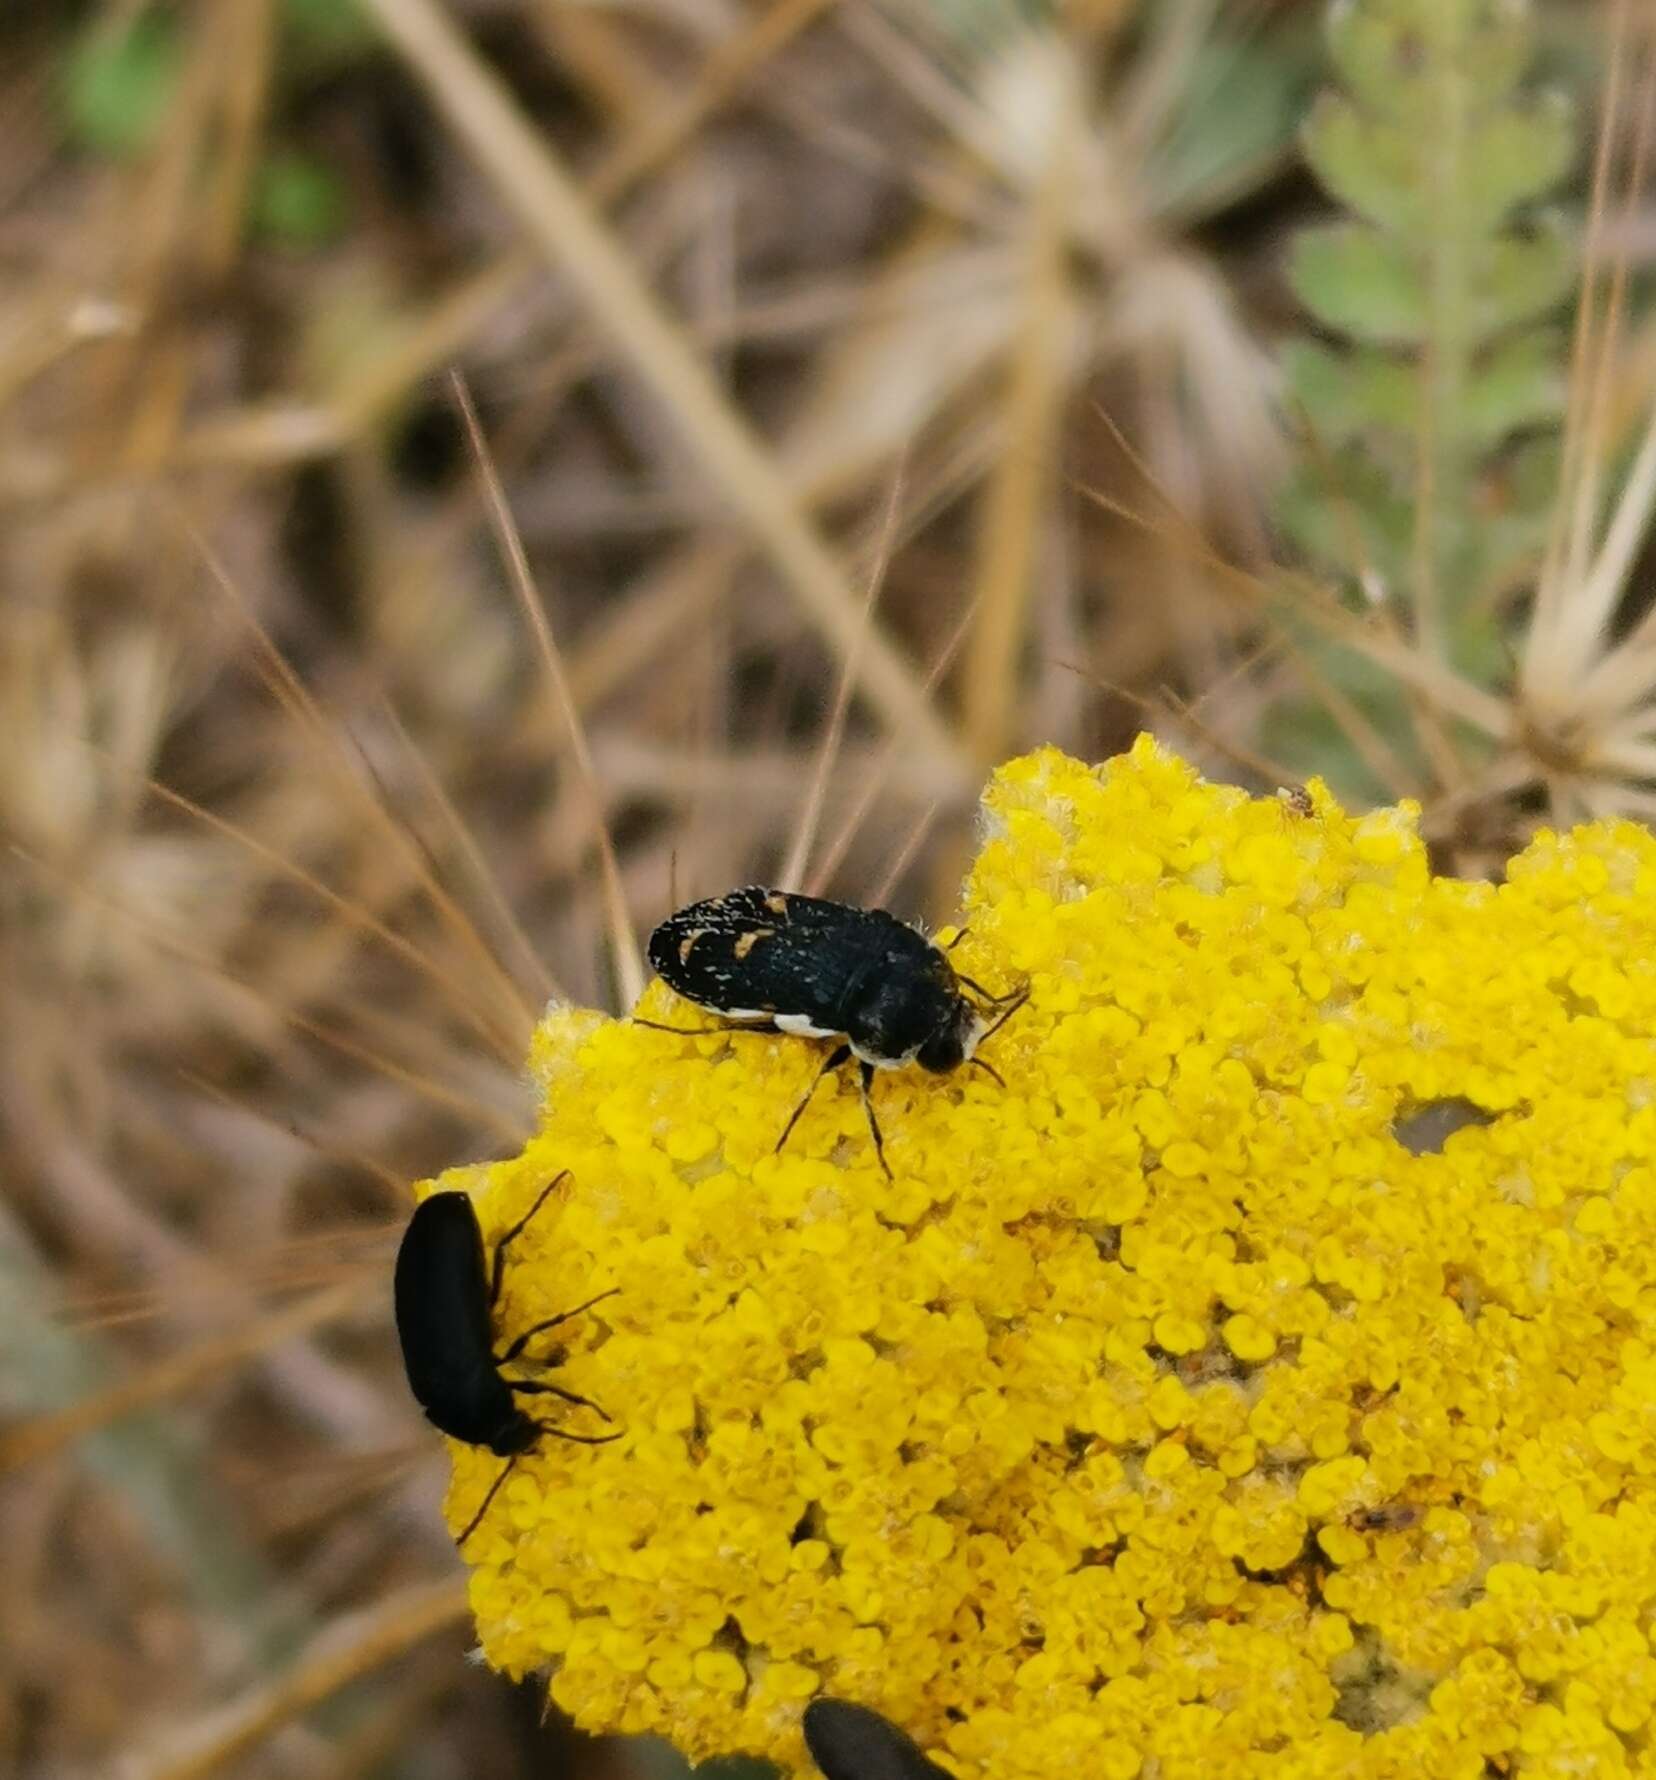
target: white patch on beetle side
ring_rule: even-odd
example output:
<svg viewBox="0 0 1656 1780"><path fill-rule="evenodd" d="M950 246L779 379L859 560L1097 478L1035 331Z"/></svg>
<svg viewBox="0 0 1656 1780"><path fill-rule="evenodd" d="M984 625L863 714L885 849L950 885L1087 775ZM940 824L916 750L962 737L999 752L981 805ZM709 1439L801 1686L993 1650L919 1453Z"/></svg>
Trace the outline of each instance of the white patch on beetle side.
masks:
<svg viewBox="0 0 1656 1780"><path fill-rule="evenodd" d="M822 1027L813 1023L807 1015L778 1013L773 1016L776 1026L782 1031L791 1035L812 1038L826 1038L843 1036L834 1029Z"/></svg>

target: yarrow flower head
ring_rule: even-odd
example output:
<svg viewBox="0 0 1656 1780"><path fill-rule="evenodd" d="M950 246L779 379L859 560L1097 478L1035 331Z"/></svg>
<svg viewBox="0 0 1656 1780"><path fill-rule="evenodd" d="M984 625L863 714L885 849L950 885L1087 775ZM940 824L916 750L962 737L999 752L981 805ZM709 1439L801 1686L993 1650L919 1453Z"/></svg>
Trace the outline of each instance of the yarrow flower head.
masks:
<svg viewBox="0 0 1656 1780"><path fill-rule="evenodd" d="M693 1758L750 1751L807 1774L800 1715L819 1694L872 1705L964 1780L1206 1780L1217 1771L1282 1780L1656 1774L1656 870L1656 840L1630 823L1539 836L1498 886L1432 877L1409 805L1349 817L1316 785L1309 806L1216 787L1148 741L1096 769L1047 750L1008 764L990 785L955 961L978 982L1032 992L986 1052L1001 1076L885 1071L873 1086L894 1180L878 1167L853 1082L823 1087L779 1155L776 1135L821 1062L820 1047L792 1037L677 1036L563 1007L548 1013L532 1049L544 1124L521 1156L432 1182L472 1193L487 1237L513 1224L559 1169L571 1176L513 1247L497 1317L503 1338L611 1286L618 1293L570 1324L560 1382L611 1411L623 1437L598 1448L546 1440L523 1458L465 1548L483 1654L512 1676L549 1666L553 1698L589 1730L661 1733ZM500 1469L488 1451L456 1444L448 1517L461 1530ZM638 1011L679 1026L698 1017L657 983ZM1463 1127L1434 1146L1418 1135L1438 1108L1460 1109Z"/></svg>

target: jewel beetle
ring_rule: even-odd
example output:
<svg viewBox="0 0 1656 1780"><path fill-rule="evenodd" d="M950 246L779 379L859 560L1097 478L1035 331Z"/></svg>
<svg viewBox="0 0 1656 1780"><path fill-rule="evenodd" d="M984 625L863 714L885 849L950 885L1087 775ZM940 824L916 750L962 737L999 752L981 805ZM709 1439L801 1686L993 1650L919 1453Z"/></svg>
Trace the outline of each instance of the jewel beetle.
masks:
<svg viewBox="0 0 1656 1780"><path fill-rule="evenodd" d="M523 1358L533 1338L574 1318L614 1293L614 1288L528 1328L496 1354L492 1315L503 1284L507 1250L567 1174L559 1174L545 1187L527 1213L499 1238L490 1264L471 1196L458 1190L434 1193L419 1203L400 1242L394 1276L395 1320L410 1389L431 1423L448 1436L487 1449L507 1461L456 1543L463 1547L521 1455L546 1435L580 1444L597 1445L619 1438L619 1433L580 1435L532 1418L515 1400L520 1395L549 1395L612 1419L593 1402L546 1380L508 1377L502 1369L515 1364L549 1370L563 1359L559 1349L537 1360Z"/></svg>
<svg viewBox="0 0 1656 1780"><path fill-rule="evenodd" d="M869 909L760 886L747 886L688 906L663 921L651 935L647 951L652 967L677 994L721 1017L721 1029L838 1040L777 1140L780 1151L822 1079L856 1059L862 1096L879 1163L891 1176L869 1090L876 1072L915 1063L931 1073L947 1074L969 1062L1005 1085L975 1051L1027 999L1027 987L997 997L955 970L944 951L916 929L883 909Z"/></svg>

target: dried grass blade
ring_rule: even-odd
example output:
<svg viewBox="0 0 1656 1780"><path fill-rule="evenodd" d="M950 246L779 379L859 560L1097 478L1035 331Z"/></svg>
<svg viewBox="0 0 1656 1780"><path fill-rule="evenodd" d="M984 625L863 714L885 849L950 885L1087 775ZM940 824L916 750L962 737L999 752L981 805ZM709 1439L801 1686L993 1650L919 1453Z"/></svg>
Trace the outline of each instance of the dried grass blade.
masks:
<svg viewBox="0 0 1656 1780"><path fill-rule="evenodd" d="M677 326L640 278L625 251L468 42L432 0L364 0L526 229L531 232L668 410L717 487L742 516L813 622L839 656L849 654L859 627L856 604L839 565L798 509L790 489L765 446L729 403ZM914 745L958 777L959 755L943 721L925 702L910 668L883 634L874 634L863 654L858 683L890 727L907 718Z"/></svg>
<svg viewBox="0 0 1656 1780"><path fill-rule="evenodd" d="M1572 580L1566 565L1580 554L1580 539L1591 518L1584 508L1590 472L1585 463L1585 424L1596 365L1599 250L1608 203L1612 152L1628 26L1628 0L1613 0L1609 38L1608 79L1601 106L1589 195L1589 209L1583 253L1584 271L1572 338L1559 477L1560 490L1537 583L1536 601L1528 636L1524 667L1526 689L1539 693L1558 684L1555 667L1558 632L1565 616L1565 602Z"/></svg>
<svg viewBox="0 0 1656 1780"><path fill-rule="evenodd" d="M906 735L900 730L887 739L871 771L866 776L861 795L815 868L807 885L808 894L821 895L830 884L893 771L906 743ZM969 604L927 675L924 685L927 696L945 675L970 633L976 618L976 606Z"/></svg>
<svg viewBox="0 0 1656 1780"><path fill-rule="evenodd" d="M222 277L234 264L246 225L249 189L256 169L260 135L268 100L275 36L275 0L242 0L219 13L226 40L220 53L224 84L219 97L219 127L216 133L196 249L210 278Z"/></svg>
<svg viewBox="0 0 1656 1780"><path fill-rule="evenodd" d="M1039 560L1043 521L1050 502L1066 385L1070 307L1066 270L1075 152L1079 129L1079 100L1068 52L1055 42L1046 69L1052 107L1026 240L1022 321L1015 335L1004 395L1001 452L988 486L973 578L973 602L979 611L963 675L964 726L969 750L980 769L994 765L1011 743L1025 625Z"/></svg>
<svg viewBox="0 0 1656 1780"><path fill-rule="evenodd" d="M1547 702L1566 705L1589 719L1599 710L1590 661L1605 642L1652 507L1650 448L1653 434L1648 433L1619 497L1597 556L1589 563L1590 534L1600 509L1602 473L1611 450L1612 397L1618 386L1620 326L1626 303L1628 249L1645 180L1656 104L1656 40L1653 36L1646 59L1621 239L1612 269L1602 343L1583 434L1572 529L1553 635L1541 684Z"/></svg>
<svg viewBox="0 0 1656 1780"><path fill-rule="evenodd" d="M1653 402L1643 440L1627 476L1602 546L1571 604L1581 613L1582 643L1602 638L1645 540L1656 505L1656 406ZM1647 612L1632 632L1588 672L1584 658L1576 657L1577 690L1570 704L1584 716L1602 716L1606 709L1618 710L1649 689L1650 650L1656 639L1656 614Z"/></svg>
<svg viewBox="0 0 1656 1780"><path fill-rule="evenodd" d="M562 992L529 937L473 832L424 753L409 732L389 698L382 700L382 713L420 781L424 793L438 809L444 823L500 923L520 955L521 961L535 982L544 1001Z"/></svg>
<svg viewBox="0 0 1656 1780"><path fill-rule="evenodd" d="M359 434L423 378L460 355L475 336L544 263L541 253L522 246L509 249L480 271L467 274L416 316L392 330L382 344L352 356L335 388L314 407L251 406L206 418L181 441L174 461L218 463L227 456L258 462L282 462L335 452ZM752 73L809 25L834 0L784 0L742 27L735 38L715 51L693 87L676 106L653 111L600 159L586 187L596 203L611 208L690 139ZM0 367L0 396L6 383ZM51 350L62 350L54 335Z"/></svg>
<svg viewBox="0 0 1656 1780"><path fill-rule="evenodd" d="M829 720L824 730L809 785L782 868L775 879L779 888L791 890L802 886L810 851L816 837L829 779L841 746L854 682L856 659L855 650L842 664ZM890 484L864 600L864 635L871 624L894 546L902 497L903 471L900 465Z"/></svg>
<svg viewBox="0 0 1656 1780"><path fill-rule="evenodd" d="M247 629L257 648L261 678L300 731L314 742L333 779L397 851L438 914L498 988L521 1023L524 1044L536 1012L469 917L436 876L416 837L410 836L393 811L366 783L352 764L353 758L373 775L358 749L355 754L332 728L207 539L188 516L180 511L177 518L206 566L213 583Z"/></svg>
<svg viewBox="0 0 1656 1780"><path fill-rule="evenodd" d="M1584 368L1585 388L1579 411L1579 458L1572 496L1571 523L1564 569L1564 587L1575 587L1584 578L1599 502L1609 408L1626 293L1629 228L1625 225L1609 266L1609 285L1600 310L1597 300L1603 242L1612 201L1610 161L1602 154L1605 147L1620 140L1628 86L1643 86L1636 99L1646 108L1635 130L1629 185L1622 208L1624 225L1636 223L1648 140L1651 67L1647 64L1643 83L1626 78L1641 46L1656 50L1656 38L1649 38L1648 22L1635 39L1630 32L1627 0L1614 0L1610 30L1609 63L1601 125L1602 135L1595 161L1588 239L1585 245L1584 305L1592 309L1598 329L1591 368Z"/></svg>
<svg viewBox="0 0 1656 1780"><path fill-rule="evenodd" d="M496 1132L507 1144L520 1145L525 1135L523 1127L477 1097L450 1088L446 1083L395 1061L356 1039L285 1004L249 980L233 972L219 960L193 948L109 898L103 896L15 842L10 849L15 857L73 894L88 899L146 935L157 948L189 964L284 1023L419 1094L426 1099Z"/></svg>
<svg viewBox="0 0 1656 1780"><path fill-rule="evenodd" d="M941 807L939 801L933 800L904 834L886 870L876 882L871 899L874 905L883 906L890 898L925 842L934 826Z"/></svg>
<svg viewBox="0 0 1656 1780"><path fill-rule="evenodd" d="M344 1315L362 1302L362 1282L354 1280L334 1285L250 1323L232 1333L169 1356L63 1410L21 1422L0 1433L0 1475L43 1460L94 1429L189 1390L253 1356Z"/></svg>
<svg viewBox="0 0 1656 1780"><path fill-rule="evenodd" d="M235 1094L192 1069L180 1066L177 1070L177 1077L193 1090L239 1116L285 1132L297 1143L333 1164L357 1170L392 1190L399 1211L405 1206L407 1179L368 1154L329 1143L314 1132L301 1127L296 1119L283 1119ZM335 1244L339 1239L337 1232L298 1240Z"/></svg>
<svg viewBox="0 0 1656 1780"><path fill-rule="evenodd" d="M1446 667L1429 660L1388 629L1383 633L1372 628L1371 621L1344 610L1322 589L1300 580L1284 583L1296 595L1298 611L1351 650L1393 673L1398 679L1430 701L1437 711L1460 719L1498 739L1505 739L1513 729L1513 714L1507 702ZM1122 502L1095 490L1085 490L1087 498L1107 511L1188 551L1193 559L1209 569L1218 581L1263 610L1281 594L1258 576L1227 561L1196 535L1161 525Z"/></svg>
<svg viewBox="0 0 1656 1780"><path fill-rule="evenodd" d="M149 775L141 779L150 794L240 847L282 876L310 892L340 916L353 931L371 935L408 966L431 981L441 991L456 1014L465 1021L502 1061L515 1065L522 1056L511 1035L490 1024L486 1014L473 1005L458 981L411 941L396 932L369 909L341 893L246 830Z"/></svg>
<svg viewBox="0 0 1656 1780"><path fill-rule="evenodd" d="M370 1607L341 1617L314 1639L289 1668L174 1736L172 1750L135 1759L128 1770L129 1780L200 1780L266 1740L281 1725L306 1713L351 1684L384 1667L437 1632L465 1622L468 1612L467 1583L447 1576L439 1581L409 1585Z"/></svg>
<svg viewBox="0 0 1656 1780"><path fill-rule="evenodd" d="M498 546L506 564L515 594L534 635L557 712L564 724L598 848L607 926L622 1004L630 1008L641 994L646 978L582 720L572 697L562 657L532 575L523 544L464 379L454 371L449 382L463 422Z"/></svg>
<svg viewBox="0 0 1656 1780"><path fill-rule="evenodd" d="M587 187L593 202L606 207L613 206L649 172L659 167L696 132L700 125L749 75L780 51L817 18L837 4L839 0L776 0L738 30L731 40L713 52L694 85L679 102L652 117L601 160Z"/></svg>

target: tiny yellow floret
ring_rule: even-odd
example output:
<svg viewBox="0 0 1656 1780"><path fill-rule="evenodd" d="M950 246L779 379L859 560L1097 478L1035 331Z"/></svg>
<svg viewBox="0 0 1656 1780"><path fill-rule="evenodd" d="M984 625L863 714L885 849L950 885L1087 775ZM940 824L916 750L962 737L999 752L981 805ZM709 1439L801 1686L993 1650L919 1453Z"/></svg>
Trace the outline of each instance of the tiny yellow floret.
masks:
<svg viewBox="0 0 1656 1780"><path fill-rule="evenodd" d="M1656 841L1628 822L1539 836L1495 886L1432 877L1410 805L1350 818L1320 785L1292 806L1210 784L1148 740L1100 768L1045 750L1005 765L990 785L952 962L994 992L1028 984L1030 1000L983 1049L999 1075L882 1070L873 1090L894 1179L879 1169L852 1080L822 1084L781 1154L775 1141L825 1054L803 1038L675 1034L554 1007L533 1040L543 1125L519 1157L427 1183L471 1192L491 1243L561 1169L570 1175L512 1247L498 1319L501 1339L615 1288L560 1329L559 1384L607 1409L621 1438L598 1447L546 1439L522 1459L464 1549L483 1654L508 1675L549 1672L552 1696L587 1730L659 1733L694 1759L751 1752L808 1775L800 1714L819 1694L873 1705L961 1779L1483 1780L1656 1773ZM460 1531L501 1468L492 1453L456 1444L447 1515ZM594 1411L536 1396L535 1411L585 1435L604 1430ZM658 983L638 1011L673 1026L700 1023Z"/></svg>

